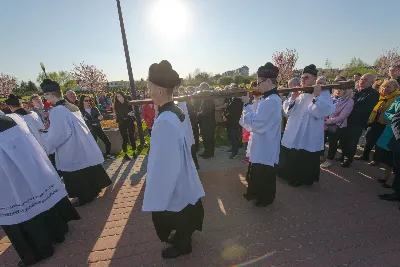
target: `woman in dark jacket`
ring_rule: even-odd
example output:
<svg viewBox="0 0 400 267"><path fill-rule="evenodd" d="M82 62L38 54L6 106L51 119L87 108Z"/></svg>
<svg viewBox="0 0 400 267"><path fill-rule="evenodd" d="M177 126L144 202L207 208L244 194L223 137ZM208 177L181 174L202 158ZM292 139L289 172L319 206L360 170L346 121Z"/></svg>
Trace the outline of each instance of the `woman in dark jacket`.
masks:
<svg viewBox="0 0 400 267"><path fill-rule="evenodd" d="M84 119L95 140L97 141L97 137L101 139L105 145L106 150L105 157L106 159L110 159L115 158L110 154L111 148L111 143L108 137L102 128L100 122L103 118L91 97L87 95L81 95L80 100L78 105Z"/></svg>
<svg viewBox="0 0 400 267"><path fill-rule="evenodd" d="M124 160L130 160L132 159L127 155L127 151L128 139L132 147L132 150L135 151L136 149L135 131L135 127L134 123L135 119L132 105L129 105L128 102L129 101L127 97L123 92L120 91L116 93L114 100L114 112L116 117L116 121L119 126L119 130L123 140L122 148L124 153ZM134 151L133 157L136 156Z"/></svg>

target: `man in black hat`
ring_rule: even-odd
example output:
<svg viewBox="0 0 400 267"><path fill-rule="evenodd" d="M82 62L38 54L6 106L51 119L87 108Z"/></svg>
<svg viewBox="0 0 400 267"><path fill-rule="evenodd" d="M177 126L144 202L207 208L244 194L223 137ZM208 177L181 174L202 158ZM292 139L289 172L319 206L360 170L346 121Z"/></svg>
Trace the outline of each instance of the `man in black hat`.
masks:
<svg viewBox="0 0 400 267"><path fill-rule="evenodd" d="M282 138L282 143L278 175L288 181L292 187L297 187L303 185L312 185L315 181L319 181L320 169L320 157L321 153L324 149L324 119L336 110L329 92L329 90L321 90L321 86L316 84L318 71L313 63L312 64L305 67L301 79L301 87L315 86L312 93L302 92L293 92L290 98L284 102L283 107L288 119L284 134Z"/></svg>
<svg viewBox="0 0 400 267"><path fill-rule="evenodd" d="M281 131L282 115L282 101L277 90L277 77L280 69L269 62L259 68L257 72L257 85L262 95L257 107L252 107L247 99L240 122L242 126L252 134L251 141L248 148L250 152L249 159L250 162L247 175L248 183L247 193L243 196L248 200L256 200L255 205L258 207L264 207L274 202L276 191L276 170L275 166L279 161Z"/></svg>
<svg viewBox="0 0 400 267"><path fill-rule="evenodd" d="M47 149L50 154L55 152L55 165L60 174L63 178L69 197L79 199L73 204L77 206L90 202L97 198L102 189L108 186L112 183L102 164L104 160L103 156L98 146L86 124L78 107L65 100L58 83L49 79L45 79L40 86L43 91L45 97L54 106L50 112L50 127L47 135L45 135Z"/></svg>
<svg viewBox="0 0 400 267"><path fill-rule="evenodd" d="M37 113L25 110L22 106L20 98L12 94L10 94L5 102L13 113L8 116L13 117L17 116L23 119L23 120L27 125L30 131L39 143L45 152L47 153L46 145L42 135L45 128L44 124L40 118Z"/></svg>
<svg viewBox="0 0 400 267"><path fill-rule="evenodd" d="M192 252L191 239L194 230L202 230L204 212L201 199L205 194L197 171L191 155L191 149L186 135L187 125L185 121L185 115L180 108L173 103L173 90L179 82L179 76L168 61L164 60L157 64L152 64L149 69L148 84L149 93L154 103L158 108L159 114L153 125L151 141L151 149L149 155L147 169L146 185L142 210L152 212L152 219L157 234L161 242L169 242L172 246L165 249L162 253L163 258L175 258L181 255L188 254ZM177 231L172 237L171 233L173 230Z"/></svg>

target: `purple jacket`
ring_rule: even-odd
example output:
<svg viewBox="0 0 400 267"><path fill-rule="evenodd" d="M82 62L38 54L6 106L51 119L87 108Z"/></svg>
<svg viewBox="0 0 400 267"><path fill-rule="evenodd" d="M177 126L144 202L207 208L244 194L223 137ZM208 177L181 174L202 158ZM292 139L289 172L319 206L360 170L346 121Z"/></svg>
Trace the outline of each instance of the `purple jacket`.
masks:
<svg viewBox="0 0 400 267"><path fill-rule="evenodd" d="M339 126L339 128L343 128L347 126L347 119L353 109L354 101L352 98L348 98L348 99L340 103L336 104L336 107L335 112L328 117L328 124L335 124Z"/></svg>

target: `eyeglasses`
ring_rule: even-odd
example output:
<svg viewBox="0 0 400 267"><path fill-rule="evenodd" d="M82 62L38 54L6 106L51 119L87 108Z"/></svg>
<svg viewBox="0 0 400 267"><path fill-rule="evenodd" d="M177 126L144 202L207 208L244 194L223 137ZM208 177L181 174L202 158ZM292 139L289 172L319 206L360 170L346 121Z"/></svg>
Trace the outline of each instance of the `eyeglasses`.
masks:
<svg viewBox="0 0 400 267"><path fill-rule="evenodd" d="M310 76L301 76L301 80L306 80L310 79Z"/></svg>
<svg viewBox="0 0 400 267"><path fill-rule="evenodd" d="M258 86L262 83L267 81L269 79L264 79L266 80L258 81L257 82L256 86Z"/></svg>
<svg viewBox="0 0 400 267"><path fill-rule="evenodd" d="M86 100L88 99L84 100L84 102L91 102L91 100Z"/></svg>

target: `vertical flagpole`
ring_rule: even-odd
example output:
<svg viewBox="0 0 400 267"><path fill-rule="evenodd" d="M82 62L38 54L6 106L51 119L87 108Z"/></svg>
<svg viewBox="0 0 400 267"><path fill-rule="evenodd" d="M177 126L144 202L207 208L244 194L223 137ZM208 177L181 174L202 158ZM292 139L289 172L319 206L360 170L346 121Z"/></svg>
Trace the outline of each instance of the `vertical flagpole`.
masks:
<svg viewBox="0 0 400 267"><path fill-rule="evenodd" d="M136 100L137 98L133 75L132 70L129 52L124 25L121 8L120 0L116 0L120 24L122 39L124 48L127 67L130 85L131 94L132 100ZM140 139L140 145L143 147L145 144L144 135L142 126L141 122L141 118L139 108L136 104L134 107L135 115L137 123L139 137Z"/></svg>

